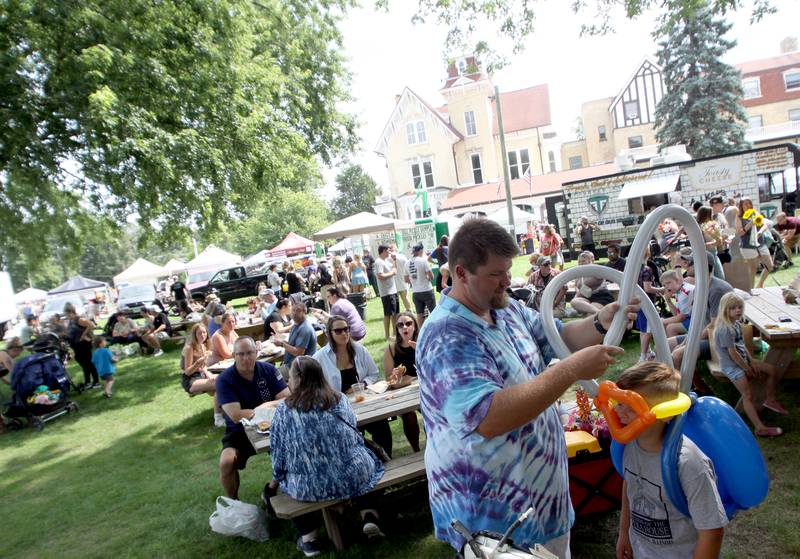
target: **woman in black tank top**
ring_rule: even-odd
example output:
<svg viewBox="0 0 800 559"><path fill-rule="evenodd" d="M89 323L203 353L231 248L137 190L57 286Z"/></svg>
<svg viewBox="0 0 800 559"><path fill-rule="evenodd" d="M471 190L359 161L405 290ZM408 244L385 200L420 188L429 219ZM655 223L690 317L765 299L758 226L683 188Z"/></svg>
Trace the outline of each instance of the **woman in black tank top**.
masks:
<svg viewBox="0 0 800 559"><path fill-rule="evenodd" d="M404 375L415 377L417 376L415 357L416 342L419 330L415 315L409 311L398 314L395 323L395 342L389 344L385 351L384 358L384 370L387 380L391 382L398 380ZM404 433L414 452L420 452L420 430L416 412L412 411L402 415Z"/></svg>

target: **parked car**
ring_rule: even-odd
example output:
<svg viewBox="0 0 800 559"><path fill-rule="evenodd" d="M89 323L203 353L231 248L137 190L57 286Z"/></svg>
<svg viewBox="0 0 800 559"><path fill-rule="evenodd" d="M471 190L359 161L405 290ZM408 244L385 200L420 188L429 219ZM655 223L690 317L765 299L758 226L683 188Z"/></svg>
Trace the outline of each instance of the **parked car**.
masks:
<svg viewBox="0 0 800 559"><path fill-rule="evenodd" d="M190 292L197 288L201 288L207 285L212 276L214 276L216 272L214 271L207 271L191 274L189 274L185 283Z"/></svg>
<svg viewBox="0 0 800 559"><path fill-rule="evenodd" d="M155 287L151 284L140 284L136 285L129 285L119 288L117 304L117 310L125 313L130 316L134 317L143 316L143 311L145 307L151 305L156 299L156 292Z"/></svg>
<svg viewBox="0 0 800 559"><path fill-rule="evenodd" d="M80 316L85 316L86 312L86 302L81 295L73 294L65 294L63 295L57 295L47 299L45 306L39 318L41 324L45 324L53 315L58 314L64 316L64 305L71 302Z"/></svg>
<svg viewBox="0 0 800 559"><path fill-rule="evenodd" d="M257 295L256 288L259 282L266 282L268 274L247 275L244 266L237 266L221 270L215 273L205 285L199 287L189 288L192 298L199 301L203 301L208 293L213 289L223 303L238 298L253 296Z"/></svg>

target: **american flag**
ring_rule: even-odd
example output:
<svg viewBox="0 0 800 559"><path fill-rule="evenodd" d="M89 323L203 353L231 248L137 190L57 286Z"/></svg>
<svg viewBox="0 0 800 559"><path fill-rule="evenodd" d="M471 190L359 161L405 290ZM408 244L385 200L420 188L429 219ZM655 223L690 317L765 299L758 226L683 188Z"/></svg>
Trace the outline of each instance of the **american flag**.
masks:
<svg viewBox="0 0 800 559"><path fill-rule="evenodd" d="M530 194L532 194L532 169L530 166L524 175L523 178L528 186L529 195Z"/></svg>

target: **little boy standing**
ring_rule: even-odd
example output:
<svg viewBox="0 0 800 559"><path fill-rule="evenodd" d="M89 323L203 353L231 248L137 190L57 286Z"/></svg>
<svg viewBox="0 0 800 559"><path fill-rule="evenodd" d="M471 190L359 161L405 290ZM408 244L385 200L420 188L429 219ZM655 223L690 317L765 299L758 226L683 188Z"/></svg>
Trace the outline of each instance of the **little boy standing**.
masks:
<svg viewBox="0 0 800 559"><path fill-rule="evenodd" d="M637 438L626 445L623 456L624 483L620 528L617 545L617 557L633 559L652 558L718 558L725 526L728 520L716 487L716 478L712 463L692 441L683 437L678 463L680 483L687 498L690 517L684 516L672 503L667 495L662 478L660 455L666 422L659 419L643 431ZM616 382L618 388L640 393L651 407L677 397L680 383L680 372L660 362L641 362L622 373ZM621 404L615 408L622 423L627 424L636 417L627 405Z"/></svg>
<svg viewBox="0 0 800 559"><path fill-rule="evenodd" d="M112 388L114 383L115 363L116 359L111 352L106 346L106 340L104 336L95 336L93 341L94 351L92 355L92 361L97 371L100 378L103 382L103 396L106 398L112 398Z"/></svg>

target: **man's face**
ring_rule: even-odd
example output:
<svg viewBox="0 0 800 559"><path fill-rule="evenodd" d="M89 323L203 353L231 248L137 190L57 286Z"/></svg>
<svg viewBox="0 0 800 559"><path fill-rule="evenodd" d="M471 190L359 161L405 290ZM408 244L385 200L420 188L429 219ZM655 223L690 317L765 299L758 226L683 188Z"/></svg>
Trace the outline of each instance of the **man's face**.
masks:
<svg viewBox="0 0 800 559"><path fill-rule="evenodd" d="M619 259L619 253L616 248L609 248L608 251L608 257L609 261L613 262Z"/></svg>
<svg viewBox="0 0 800 559"><path fill-rule="evenodd" d="M388 256L389 252L388 248L378 253L378 254L381 259L386 259Z"/></svg>
<svg viewBox="0 0 800 559"><path fill-rule="evenodd" d="M256 347L253 341L249 339L245 339L235 344L234 353L234 357L236 368L240 373L250 373L254 371L257 355Z"/></svg>
<svg viewBox="0 0 800 559"><path fill-rule="evenodd" d="M778 225L784 225L787 221L787 219L785 215L780 215L776 217L776 221Z"/></svg>
<svg viewBox="0 0 800 559"><path fill-rule="evenodd" d="M510 278L509 271L512 265L512 259L491 254L487 263L477 268L474 274L463 268L461 273L463 277L461 278L470 301L481 309L499 309L508 306L508 297L506 290L510 284Z"/></svg>
<svg viewBox="0 0 800 559"><path fill-rule="evenodd" d="M299 304L292 307L292 318L296 324L300 324L304 322L306 318L306 309L304 305Z"/></svg>
<svg viewBox="0 0 800 559"><path fill-rule="evenodd" d="M549 276L551 272L552 266L551 262L545 262L539 265L539 269L540 275L544 277L548 277Z"/></svg>
<svg viewBox="0 0 800 559"><path fill-rule="evenodd" d="M710 205L714 213L720 213L724 210L722 202L715 202Z"/></svg>
<svg viewBox="0 0 800 559"><path fill-rule="evenodd" d="M588 225L588 219L584 218L585 219L581 219L581 225L585 226Z"/></svg>

